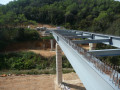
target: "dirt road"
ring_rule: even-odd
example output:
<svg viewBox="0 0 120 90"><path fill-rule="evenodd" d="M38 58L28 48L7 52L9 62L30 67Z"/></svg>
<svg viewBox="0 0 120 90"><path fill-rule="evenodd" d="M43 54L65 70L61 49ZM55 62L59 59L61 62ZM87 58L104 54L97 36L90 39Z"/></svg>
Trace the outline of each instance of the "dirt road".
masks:
<svg viewBox="0 0 120 90"><path fill-rule="evenodd" d="M27 75L23 76L14 76L0 77L0 90L60 90L62 89L57 89L55 84L56 76L54 75ZM70 90L85 90L84 86L83 85L75 73L70 73L68 74L63 74L63 82L71 88Z"/></svg>
<svg viewBox="0 0 120 90"><path fill-rule="evenodd" d="M0 77L0 90L54 90L54 77L56 76L52 75L26 75L24 76L12 76L8 77L10 76L6 77Z"/></svg>
<svg viewBox="0 0 120 90"><path fill-rule="evenodd" d="M45 50L27 50L33 52L37 54L39 54L45 57L51 57L56 55L56 52L55 51Z"/></svg>

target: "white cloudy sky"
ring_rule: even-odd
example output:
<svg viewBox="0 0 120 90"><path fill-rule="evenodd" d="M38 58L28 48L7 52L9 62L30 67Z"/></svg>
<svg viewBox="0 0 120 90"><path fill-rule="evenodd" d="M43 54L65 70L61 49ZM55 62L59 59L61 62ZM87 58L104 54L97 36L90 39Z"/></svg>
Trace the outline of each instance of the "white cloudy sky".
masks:
<svg viewBox="0 0 120 90"><path fill-rule="evenodd" d="M0 0L0 4L6 4L10 2L10 1L14 1L12 0ZM116 1L120 1L120 0L116 0Z"/></svg>

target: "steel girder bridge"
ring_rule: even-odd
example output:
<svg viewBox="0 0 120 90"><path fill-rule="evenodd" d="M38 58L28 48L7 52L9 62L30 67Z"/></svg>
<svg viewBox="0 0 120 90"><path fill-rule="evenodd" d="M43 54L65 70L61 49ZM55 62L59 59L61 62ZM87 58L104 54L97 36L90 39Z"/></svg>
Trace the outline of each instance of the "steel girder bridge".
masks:
<svg viewBox="0 0 120 90"><path fill-rule="evenodd" d="M120 73L116 71L119 67L120 68L119 66L115 66L108 64L103 61L98 59L97 57L100 56L115 56L120 55L120 37L108 35L93 33L81 31L73 30L53 30L52 33L55 39L62 50L71 64L77 74L83 83L86 89L89 90L120 90ZM100 43L107 44L118 48L114 49L111 49L95 50L88 51L79 46L79 44L85 44L88 43ZM77 40L81 38L87 38L84 40ZM59 73L58 74L59 76Z"/></svg>

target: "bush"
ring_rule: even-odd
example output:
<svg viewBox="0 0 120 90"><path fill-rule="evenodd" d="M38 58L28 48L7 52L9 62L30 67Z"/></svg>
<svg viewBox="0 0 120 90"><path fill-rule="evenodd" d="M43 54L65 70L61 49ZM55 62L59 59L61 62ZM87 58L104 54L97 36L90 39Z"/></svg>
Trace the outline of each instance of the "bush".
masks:
<svg viewBox="0 0 120 90"><path fill-rule="evenodd" d="M5 47L11 43L18 42L29 41L36 40L40 40L40 36L38 32L34 30L27 29L23 28L0 28L0 51L5 50Z"/></svg>
<svg viewBox="0 0 120 90"><path fill-rule="evenodd" d="M17 37L15 39L18 41L25 41L38 40L40 39L39 33L37 31L28 29L20 28L19 28L17 32Z"/></svg>
<svg viewBox="0 0 120 90"><path fill-rule="evenodd" d="M4 49L8 44L8 43L4 41L0 41L0 51L4 50Z"/></svg>
<svg viewBox="0 0 120 90"><path fill-rule="evenodd" d="M37 69L39 70L44 69L51 69L55 70L56 66L56 60L55 56L48 58L46 58L40 55L36 54L32 52L19 52L15 53L10 53L0 54L0 70L8 69L9 70L22 70ZM63 68L71 68L71 65L70 64L65 56L63 56Z"/></svg>
<svg viewBox="0 0 120 90"><path fill-rule="evenodd" d="M41 37L41 39L46 40L54 39L55 38L51 35L52 36Z"/></svg>

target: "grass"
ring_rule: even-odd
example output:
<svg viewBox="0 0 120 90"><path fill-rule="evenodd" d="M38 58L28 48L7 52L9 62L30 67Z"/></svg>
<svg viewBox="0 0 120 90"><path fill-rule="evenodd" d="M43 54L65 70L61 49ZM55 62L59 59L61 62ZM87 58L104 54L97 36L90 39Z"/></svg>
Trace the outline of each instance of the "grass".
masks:
<svg viewBox="0 0 120 90"><path fill-rule="evenodd" d="M4 70L0 71L0 75L4 74L8 75L9 74L21 75L20 74L35 75L46 74L56 74L56 70L54 69L44 69L40 70L36 69L32 69L30 70ZM71 68L63 68L63 70L62 70L64 74L67 73L73 72L75 71Z"/></svg>
<svg viewBox="0 0 120 90"><path fill-rule="evenodd" d="M32 52L16 52L14 53L8 53L0 54L0 74L19 74L17 75L22 74L38 75L41 74L55 74L56 72L56 60L55 56L54 56L47 58L44 57L40 55L36 54ZM75 71L72 68L72 67L69 62L65 56L62 56L62 61L63 73L67 73Z"/></svg>

